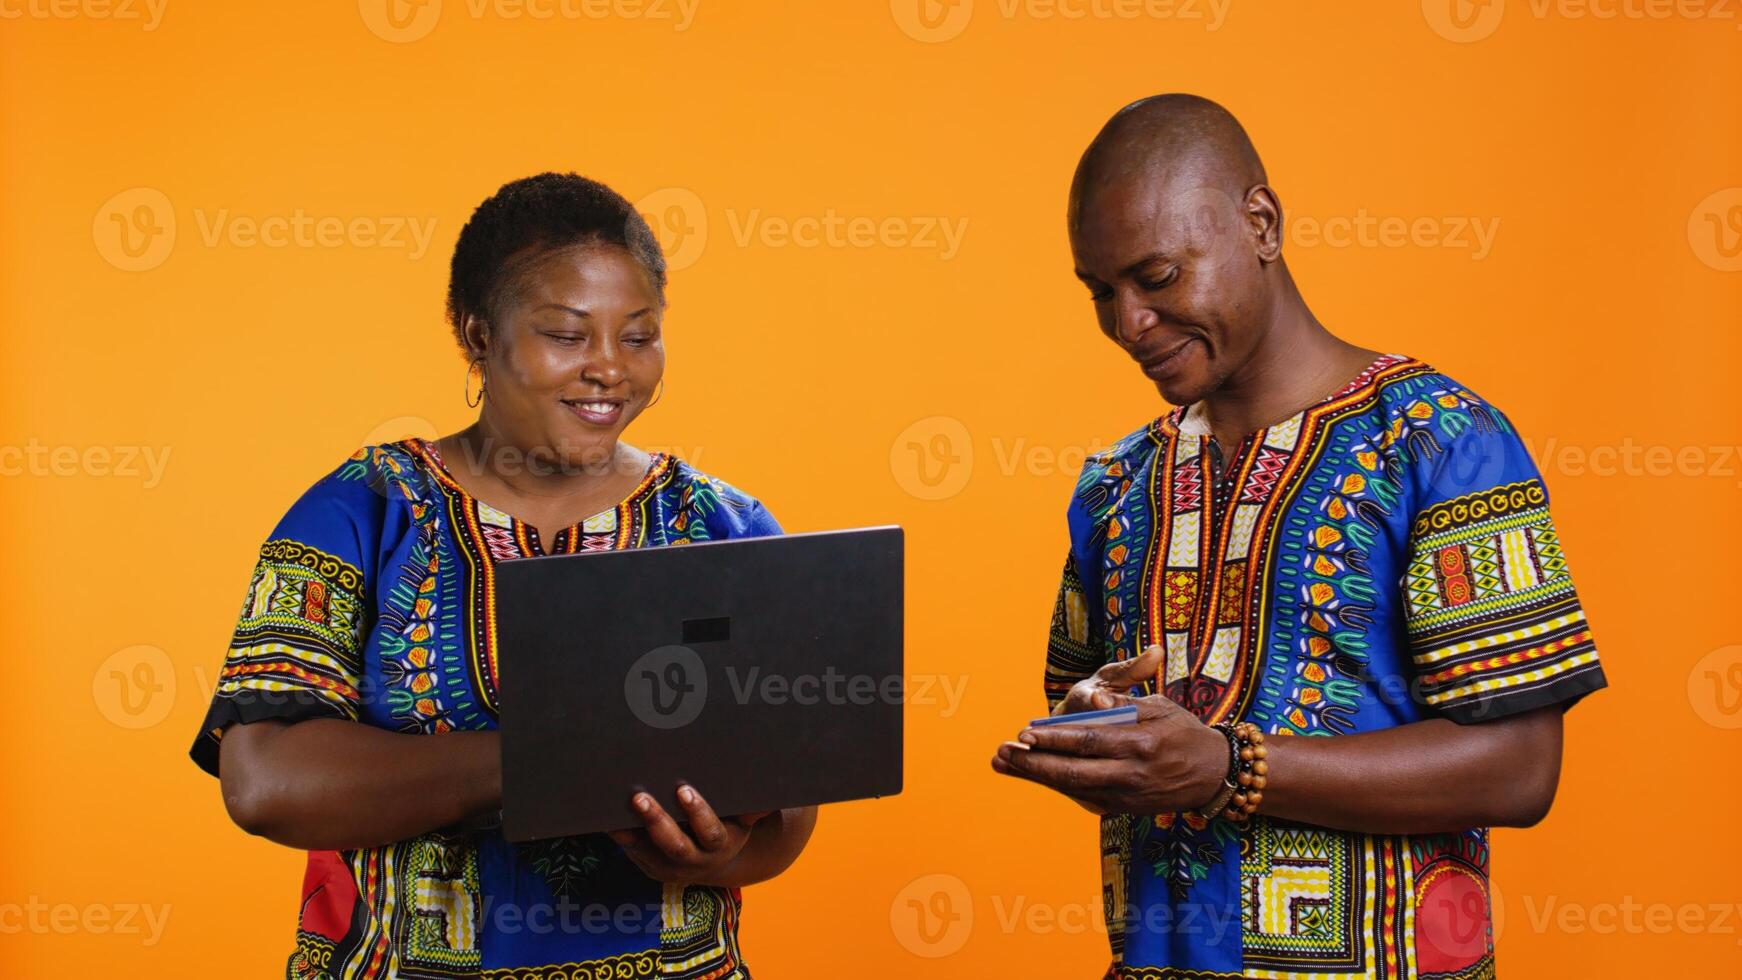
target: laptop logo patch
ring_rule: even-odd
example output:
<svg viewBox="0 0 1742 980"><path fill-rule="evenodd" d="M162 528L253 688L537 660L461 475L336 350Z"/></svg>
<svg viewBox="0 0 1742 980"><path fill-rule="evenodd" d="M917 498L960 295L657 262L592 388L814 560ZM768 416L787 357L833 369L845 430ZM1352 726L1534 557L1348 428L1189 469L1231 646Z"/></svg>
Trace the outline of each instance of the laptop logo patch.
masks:
<svg viewBox="0 0 1742 980"><path fill-rule="evenodd" d="M699 655L691 648L681 645L669 645L651 650L636 660L627 671L624 686L626 701L636 718L650 727L663 730L680 728L694 721L702 711L707 698L707 679L705 667Z"/></svg>

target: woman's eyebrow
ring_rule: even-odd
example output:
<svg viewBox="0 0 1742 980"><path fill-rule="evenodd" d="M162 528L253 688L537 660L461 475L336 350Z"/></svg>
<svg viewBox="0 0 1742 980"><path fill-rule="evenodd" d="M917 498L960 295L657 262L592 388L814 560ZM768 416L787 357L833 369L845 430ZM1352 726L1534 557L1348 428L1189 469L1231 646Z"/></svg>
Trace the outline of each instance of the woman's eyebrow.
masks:
<svg viewBox="0 0 1742 980"><path fill-rule="evenodd" d="M574 307L559 303L551 302L553 303L547 303L535 308L536 310L553 309L564 311L576 316L584 318L590 318L590 312L584 309Z"/></svg>

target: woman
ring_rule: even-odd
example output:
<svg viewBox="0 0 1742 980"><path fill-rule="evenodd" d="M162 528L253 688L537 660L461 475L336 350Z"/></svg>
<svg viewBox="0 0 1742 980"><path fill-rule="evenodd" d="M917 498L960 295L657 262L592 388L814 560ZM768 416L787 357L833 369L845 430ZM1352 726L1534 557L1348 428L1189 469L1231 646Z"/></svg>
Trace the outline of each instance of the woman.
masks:
<svg viewBox="0 0 1742 980"><path fill-rule="evenodd" d="M814 827L814 807L732 818L718 816L692 787L680 789L688 832L645 793L632 801L646 823L637 831L511 846L489 820L500 808L497 678L491 599L495 563L532 556L776 534L780 527L758 501L668 455L646 453L619 440L623 430L662 393L665 262L650 229L625 198L585 177L549 173L507 184L478 208L459 236L452 263L447 315L467 357L467 400L481 410L471 427L433 442L415 439L361 449L296 502L263 547L212 705L191 755L220 779L226 808L244 830L310 852L290 977L748 977L736 941L741 886L776 876L797 857Z"/></svg>

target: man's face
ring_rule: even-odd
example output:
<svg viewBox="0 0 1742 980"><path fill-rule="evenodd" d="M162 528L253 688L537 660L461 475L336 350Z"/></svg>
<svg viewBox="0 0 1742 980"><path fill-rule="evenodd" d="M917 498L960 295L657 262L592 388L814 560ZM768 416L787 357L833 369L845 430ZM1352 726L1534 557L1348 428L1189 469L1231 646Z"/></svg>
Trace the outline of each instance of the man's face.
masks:
<svg viewBox="0 0 1742 980"><path fill-rule="evenodd" d="M1118 177L1084 192L1070 236L1077 277L1089 288L1101 329L1134 359L1166 400L1176 405L1197 402L1210 394L1251 357L1261 341L1271 302L1268 281L1256 250L1257 236L1241 201L1188 174Z"/></svg>

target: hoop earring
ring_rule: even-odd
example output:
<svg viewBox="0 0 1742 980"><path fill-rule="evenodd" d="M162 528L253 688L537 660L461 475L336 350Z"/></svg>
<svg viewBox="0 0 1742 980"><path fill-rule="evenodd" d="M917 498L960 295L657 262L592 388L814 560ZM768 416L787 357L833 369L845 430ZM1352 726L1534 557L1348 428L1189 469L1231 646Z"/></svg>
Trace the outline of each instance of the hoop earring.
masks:
<svg viewBox="0 0 1742 980"><path fill-rule="evenodd" d="M487 377L482 356L469 361L465 379L464 391L468 407L476 408L482 402L487 384ZM471 379L475 372L479 378L479 386L475 397L471 389Z"/></svg>
<svg viewBox="0 0 1742 980"><path fill-rule="evenodd" d="M653 400L649 402L646 408L651 408L662 398L665 388L665 382L662 376L656 394Z"/></svg>

